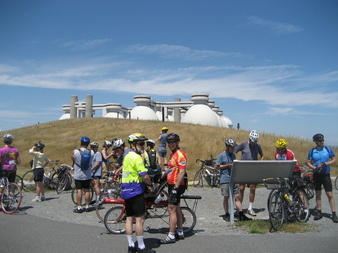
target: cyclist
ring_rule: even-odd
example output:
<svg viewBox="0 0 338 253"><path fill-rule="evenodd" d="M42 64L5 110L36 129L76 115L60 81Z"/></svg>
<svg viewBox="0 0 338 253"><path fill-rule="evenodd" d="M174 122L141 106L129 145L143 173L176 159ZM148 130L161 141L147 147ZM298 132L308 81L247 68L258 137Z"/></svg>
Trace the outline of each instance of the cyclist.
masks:
<svg viewBox="0 0 338 253"><path fill-rule="evenodd" d="M314 170L313 179L314 179L316 195L317 213L314 217L314 220L318 220L322 218L321 207L321 186L323 185L328 198L332 213L332 218L333 222L337 223L338 219L336 214L335 203L334 198L332 192L332 184L330 176L330 166L336 164L336 158L333 150L329 147L324 146L324 136L319 133L313 136L313 140L317 146L310 150L308 154L308 166Z"/></svg>
<svg viewBox="0 0 338 253"><path fill-rule="evenodd" d="M154 150L155 145L155 141L151 139L150 139L146 141L146 146L147 144L145 155L145 165L148 170L148 173L151 177L153 182L158 182L161 177L161 168L158 163L158 155L156 151L157 150Z"/></svg>
<svg viewBox="0 0 338 253"><path fill-rule="evenodd" d="M31 201L36 202L44 201L45 199L45 193L43 180L44 172L44 167L46 167L49 163L51 161L43 152L45 145L39 142L38 142L30 149L29 150L29 154L33 156L34 157L33 162L32 168L33 170L34 178L36 189L36 197ZM41 193L41 198L40 196Z"/></svg>
<svg viewBox="0 0 338 253"><path fill-rule="evenodd" d="M225 216L224 218L226 221L230 221L229 207L228 203L229 197L229 189L231 172L233 161L236 160L236 156L234 150L237 145L234 139L226 139L225 142L226 150L219 155L216 161L216 169L220 170L220 183L221 193L224 198L223 201L223 207L225 212ZM252 219L243 214L242 208L242 204L240 200L239 189L239 185L235 184L233 187L233 191L235 199L235 205L238 210L238 220L243 221L252 220Z"/></svg>
<svg viewBox="0 0 338 253"><path fill-rule="evenodd" d="M103 172L104 171L112 171L112 167L110 165L110 160L109 160L113 155L114 157L114 152L109 153L108 151L111 146L112 148L112 143L109 141L105 140L103 144L103 147L101 151L102 159L102 163L101 163ZM100 179L101 187L104 188L106 181L106 179ZM105 173L103 176L107 176Z"/></svg>
<svg viewBox="0 0 338 253"><path fill-rule="evenodd" d="M95 153L87 148L90 142L90 138L83 136L80 140L81 145L79 149L74 149L72 156L72 160L74 164L74 176L75 184L77 191L77 207L73 211L76 213L82 213L83 211L90 212L89 206L90 202L90 192L89 192L91 177L91 170L92 160ZM85 166L82 162L83 157L82 154L86 152L86 153L90 152L90 156L88 166ZM86 206L85 209L82 209L82 190L85 194L85 202Z"/></svg>
<svg viewBox="0 0 338 253"><path fill-rule="evenodd" d="M94 154L92 161L92 166L91 168L92 172L92 176L96 198L95 196L95 204L93 205L97 205L99 204L100 190L99 184L102 177L102 156L100 152L98 152L99 144L96 142L91 142L90 145L91 150L95 153Z"/></svg>
<svg viewBox="0 0 338 253"><path fill-rule="evenodd" d="M252 130L249 135L249 139L248 141L244 141L237 146L234 151L236 153L240 151L242 152L241 160L258 160L258 153L260 156L260 160L264 160L264 155L261 147L258 143L259 138L259 134L256 130ZM249 206L248 211L247 213L253 216L257 216L253 209L253 204L255 196L256 185L254 184L250 184ZM244 198L245 184L240 184L240 198L242 204Z"/></svg>
<svg viewBox="0 0 338 253"><path fill-rule="evenodd" d="M145 247L143 235L143 229L145 218L145 200L144 196L145 188L145 184L151 187L151 181L144 164L143 160L141 156L144 151L145 141L148 139L143 135L139 133L128 135L128 141L132 150L123 150L126 154L123 159L122 179L121 190L121 196L125 201L127 219L125 225L128 244L128 252L136 252L136 248L133 239L133 222L135 219L135 229L138 245L137 252L156 252L153 250ZM121 152L123 144L116 148ZM114 142L114 146L118 146L118 143Z"/></svg>
<svg viewBox="0 0 338 253"><path fill-rule="evenodd" d="M12 135L10 134L5 134L3 137L3 141L5 145L4 147L0 148L0 177L7 177L10 183L11 182L15 182L16 173L17 169L17 165L20 164L20 156L18 151L19 150L12 146L12 143L14 139Z"/></svg>
<svg viewBox="0 0 338 253"><path fill-rule="evenodd" d="M179 148L180 139L179 135L174 133L170 133L167 138L168 147L171 151L170 158L166 169L168 186L169 198L168 202L169 220L169 232L167 236L160 241L162 244L175 243L176 241L175 231L176 229L178 239L184 239L184 234L182 228L183 219L182 214L180 210L180 201L181 195L185 192L187 184L186 167L187 169L187 155Z"/></svg>
<svg viewBox="0 0 338 253"><path fill-rule="evenodd" d="M167 157L166 159L167 152L166 148L167 142L167 138L168 136L167 131L168 133L168 128L166 127L162 127L160 135L158 138L159 143L158 152L159 155L158 162L161 167L161 169L164 164L167 164Z"/></svg>
<svg viewBox="0 0 338 253"><path fill-rule="evenodd" d="M276 160L294 160L296 159L294 154L291 150L287 149L287 145L288 145L287 141L284 139L280 139L275 142L276 151L274 155ZM300 177L301 175L301 171L298 162L297 162L293 171L292 177Z"/></svg>

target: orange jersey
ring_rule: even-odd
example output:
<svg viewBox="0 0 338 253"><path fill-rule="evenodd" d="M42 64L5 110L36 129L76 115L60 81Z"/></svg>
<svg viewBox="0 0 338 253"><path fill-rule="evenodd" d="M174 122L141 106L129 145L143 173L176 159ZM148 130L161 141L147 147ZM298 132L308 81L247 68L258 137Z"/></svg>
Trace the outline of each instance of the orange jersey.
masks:
<svg viewBox="0 0 338 253"><path fill-rule="evenodd" d="M170 159L168 163L168 167L169 171L170 169L172 170L167 176L168 185L169 184L176 184L178 178L179 170L182 169L186 170L187 162L187 157L185 153L181 150L180 149L175 152L170 154ZM181 185L184 185L184 180L182 180Z"/></svg>

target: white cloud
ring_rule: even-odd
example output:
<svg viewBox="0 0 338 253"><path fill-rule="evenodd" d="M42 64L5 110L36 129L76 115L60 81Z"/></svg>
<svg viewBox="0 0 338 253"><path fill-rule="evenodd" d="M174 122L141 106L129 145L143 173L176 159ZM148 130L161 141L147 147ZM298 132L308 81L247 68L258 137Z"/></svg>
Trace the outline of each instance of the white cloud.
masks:
<svg viewBox="0 0 338 253"><path fill-rule="evenodd" d="M302 31L304 29L299 26L293 25L294 24L284 23L278 22L264 19L254 16L249 16L248 19L250 25L260 28L266 29L274 33L279 34L284 34L297 33Z"/></svg>
<svg viewBox="0 0 338 253"><path fill-rule="evenodd" d="M86 50L96 48L105 44L112 40L110 39L96 39L94 40L85 40L69 41L62 44L62 47L70 48L71 50L78 51Z"/></svg>

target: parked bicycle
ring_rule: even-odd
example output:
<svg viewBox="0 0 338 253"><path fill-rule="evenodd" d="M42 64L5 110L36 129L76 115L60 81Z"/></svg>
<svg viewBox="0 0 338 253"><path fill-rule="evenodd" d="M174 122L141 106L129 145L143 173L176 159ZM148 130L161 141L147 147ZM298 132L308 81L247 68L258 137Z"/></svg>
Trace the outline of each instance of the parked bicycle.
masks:
<svg viewBox="0 0 338 253"><path fill-rule="evenodd" d="M66 190L71 189L72 187L73 177L70 172L74 168L69 165L65 164L61 164L59 168L57 169L56 174L58 179L57 181L56 192L59 194Z"/></svg>
<svg viewBox="0 0 338 253"><path fill-rule="evenodd" d="M272 189L269 195L267 203L268 210L269 214L269 218L272 228L276 231L282 228L284 222L287 221L293 222L295 219L299 222L307 222L309 218L309 212L308 201L306 193L295 185L297 184L296 180L291 180L291 181L287 178L274 178L272 179L263 179L264 184L267 189Z"/></svg>
<svg viewBox="0 0 338 253"><path fill-rule="evenodd" d="M303 189L307 196L309 204L309 208L311 212L315 210L316 210L315 190L315 186L313 178L313 171L308 168L302 167L304 171L305 168L305 170L302 176L302 180L303 184L301 187L303 187Z"/></svg>
<svg viewBox="0 0 338 253"><path fill-rule="evenodd" d="M56 170L57 164L60 160L53 160L50 162L53 162L53 166L49 167L45 167L45 172L43 178L43 180L44 186L52 190L56 189L58 181L58 178L56 174ZM33 170L30 170L25 173L22 178L23 180L23 189L26 191L35 191L36 188L34 179L34 175ZM47 174L48 169L50 169L50 170Z"/></svg>
<svg viewBox="0 0 338 253"><path fill-rule="evenodd" d="M214 165L214 158L213 160L211 155L211 160L204 160L196 159L196 163L200 162L201 163L201 167L197 171L195 174L193 184L196 187L202 187L206 185L208 185L212 187L218 187L220 182L220 172L212 166Z"/></svg>
<svg viewBox="0 0 338 253"><path fill-rule="evenodd" d="M7 177L4 177L0 178L0 190L1 194L0 199L1 203L1 207L4 213L8 214L12 214L16 212L19 208L22 200L22 193L21 189L18 185L17 183L9 183L8 179Z"/></svg>
<svg viewBox="0 0 338 253"><path fill-rule="evenodd" d="M169 215L167 209L168 204L168 200L154 201L158 196L152 196L146 197L145 203L147 216L146 214L147 226L148 230L153 229L157 229L161 230L163 227L158 228L162 224L156 219L161 219L166 225L167 230L169 226ZM126 212L125 199L105 199L105 203L110 203L116 205L107 212L104 218L104 222L105 226L109 232L116 234L120 234L125 232ZM182 195L180 199L184 200L185 206L181 206L180 208L183 218L183 232L188 233L193 230L196 224L196 216L195 212L197 205L198 200L201 199L201 196L187 195ZM160 215L152 212L156 207L160 207L166 211ZM190 208L186 200L189 199L194 200L193 208ZM150 222L152 220L155 222Z"/></svg>

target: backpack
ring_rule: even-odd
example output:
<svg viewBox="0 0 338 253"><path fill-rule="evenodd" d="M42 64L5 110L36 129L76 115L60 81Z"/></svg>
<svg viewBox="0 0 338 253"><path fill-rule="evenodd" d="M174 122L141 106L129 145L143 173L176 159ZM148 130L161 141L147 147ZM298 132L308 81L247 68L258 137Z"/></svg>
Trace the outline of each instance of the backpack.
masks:
<svg viewBox="0 0 338 253"><path fill-rule="evenodd" d="M157 168L156 157L157 159L156 155L156 151L152 150L148 152L149 161L151 169L156 170Z"/></svg>
<svg viewBox="0 0 338 253"><path fill-rule="evenodd" d="M84 151L80 149L78 149L80 153L81 157L81 161L80 164L75 164L81 168L81 170L87 170L90 166L91 151L88 149L87 149Z"/></svg>

